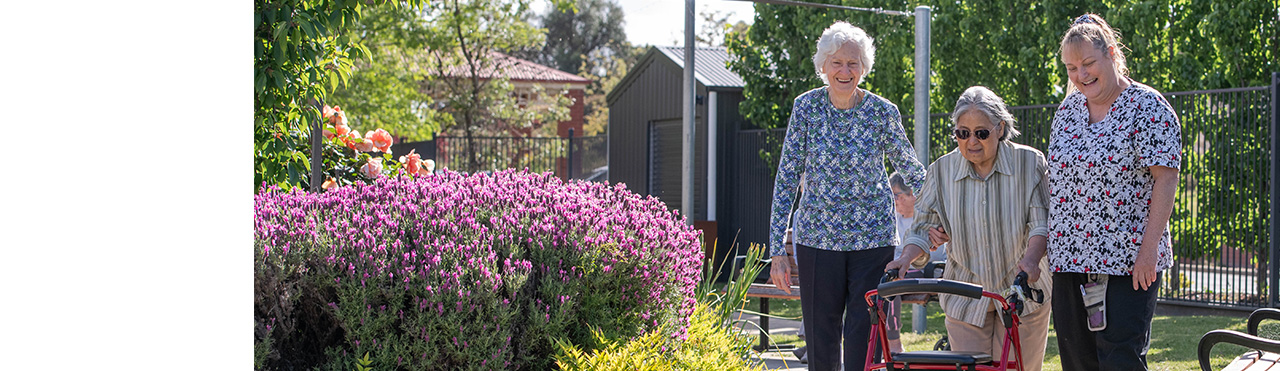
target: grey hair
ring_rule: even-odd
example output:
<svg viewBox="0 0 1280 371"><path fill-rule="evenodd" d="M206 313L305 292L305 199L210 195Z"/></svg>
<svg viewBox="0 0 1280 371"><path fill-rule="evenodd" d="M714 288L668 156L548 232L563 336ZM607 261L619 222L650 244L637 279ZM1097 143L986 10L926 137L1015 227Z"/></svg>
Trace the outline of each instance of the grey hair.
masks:
<svg viewBox="0 0 1280 371"><path fill-rule="evenodd" d="M843 21L837 21L824 30L817 44L817 49L812 59L817 74L822 80L824 84L829 84L828 77L823 71L823 65L830 56L847 43L853 42L861 51L863 71L854 85L859 85L864 77L872 70L875 58L875 51L874 40L862 29Z"/></svg>
<svg viewBox="0 0 1280 371"><path fill-rule="evenodd" d="M958 123L958 119L964 114L971 110L976 110L984 115L994 127L1004 123L1000 140L1006 141L1021 134L1015 127L1016 121L1013 115L1009 112L1003 99L984 86L972 86L964 91L958 100L950 118L954 126Z"/></svg>
<svg viewBox="0 0 1280 371"><path fill-rule="evenodd" d="M889 181L891 186L906 191L910 194L911 190L905 183L904 177L900 173L895 171L889 177Z"/></svg>

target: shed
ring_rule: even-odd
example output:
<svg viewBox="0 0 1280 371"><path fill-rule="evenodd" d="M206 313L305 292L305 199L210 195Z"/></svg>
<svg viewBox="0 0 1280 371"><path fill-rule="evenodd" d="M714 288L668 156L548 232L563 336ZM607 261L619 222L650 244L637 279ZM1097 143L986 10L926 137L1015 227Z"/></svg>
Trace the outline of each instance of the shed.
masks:
<svg viewBox="0 0 1280 371"><path fill-rule="evenodd" d="M695 50L696 118L694 222L711 241L718 236L726 237L719 247L722 255L735 240L743 247L749 242L767 243L767 222L773 182L772 172L758 156L768 132L757 130L743 119L738 110L744 85L743 79L726 67L732 56L723 48L700 47ZM674 210L680 210L683 119L683 81L684 47L651 47L606 97L609 110L609 182L626 184L627 188L640 194L656 196Z"/></svg>

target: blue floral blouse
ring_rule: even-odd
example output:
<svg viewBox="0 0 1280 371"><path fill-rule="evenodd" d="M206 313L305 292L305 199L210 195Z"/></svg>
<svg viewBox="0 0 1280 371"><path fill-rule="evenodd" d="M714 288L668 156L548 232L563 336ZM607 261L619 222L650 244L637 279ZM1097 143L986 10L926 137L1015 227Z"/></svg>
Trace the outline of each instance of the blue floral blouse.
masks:
<svg viewBox="0 0 1280 371"><path fill-rule="evenodd" d="M898 245L900 241L896 233L892 194L885 167L885 159L889 161L914 191L919 190L924 178L924 170L905 134L897 107L884 98L860 89L865 97L856 107L846 110L836 109L830 101L825 86L805 92L795 99L789 124L782 148L778 171L775 181L770 222L770 254L774 256L785 255L783 239L791 209L803 178L803 193L794 215L794 243L825 250L853 251Z"/></svg>

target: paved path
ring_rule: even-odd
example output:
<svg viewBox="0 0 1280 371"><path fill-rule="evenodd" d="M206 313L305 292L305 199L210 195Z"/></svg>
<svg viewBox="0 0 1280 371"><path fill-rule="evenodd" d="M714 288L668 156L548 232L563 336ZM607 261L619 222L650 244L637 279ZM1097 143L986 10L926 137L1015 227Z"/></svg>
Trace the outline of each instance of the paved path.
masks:
<svg viewBox="0 0 1280 371"><path fill-rule="evenodd" d="M770 351L756 354L757 359L764 360L765 370L807 370L807 365L802 363L794 356L790 350L784 350L782 351ZM774 318L770 318L770 326L769 330L771 334L786 335L797 335L799 331L801 323L799 321ZM752 322L758 324L759 317L752 314L743 314L741 318ZM753 336L759 334L759 330L753 326L746 326L745 331ZM733 318L738 318L736 313Z"/></svg>

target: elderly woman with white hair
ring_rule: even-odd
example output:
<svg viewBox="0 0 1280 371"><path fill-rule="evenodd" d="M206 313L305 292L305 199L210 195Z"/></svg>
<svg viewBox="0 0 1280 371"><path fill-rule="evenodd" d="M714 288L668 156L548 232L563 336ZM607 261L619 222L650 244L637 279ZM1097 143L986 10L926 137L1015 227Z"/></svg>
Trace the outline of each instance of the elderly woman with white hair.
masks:
<svg viewBox="0 0 1280 371"><path fill-rule="evenodd" d="M885 264L892 260L898 240L895 227L893 197L885 166L886 158L914 190L919 188L925 175L906 136L897 107L886 99L857 87L873 67L875 46L863 29L838 21L823 32L813 59L815 70L826 85L801 94L794 102L775 180L770 227L771 277L778 287L790 293L790 268L782 240L803 174L804 191L794 215L794 240L810 370L836 370L841 368L841 343L843 338L843 360L848 369L861 368L865 360L870 329L869 315L862 296L877 285Z"/></svg>
<svg viewBox="0 0 1280 371"><path fill-rule="evenodd" d="M923 246L930 246L929 229L941 228L949 238L946 269L943 278L981 285L986 291L1001 292L1010 286L1019 272L1027 272L1031 288L1049 292L1052 286L1045 257L1048 231L1048 201L1047 162L1041 151L1009 141L1018 134L1014 119L1000 97L985 87L973 86L961 95L951 116L957 148L931 164L916 204L916 220L908 235L902 256L887 265L886 270L902 268L928 255ZM946 316L945 323L953 350L983 352L1001 360L1005 329L992 300L987 298L975 299L952 295L940 295L940 302ZM1045 303L1026 301L1019 328L1022 347L1022 370L1040 371L1046 346L1050 307L1048 297Z"/></svg>

